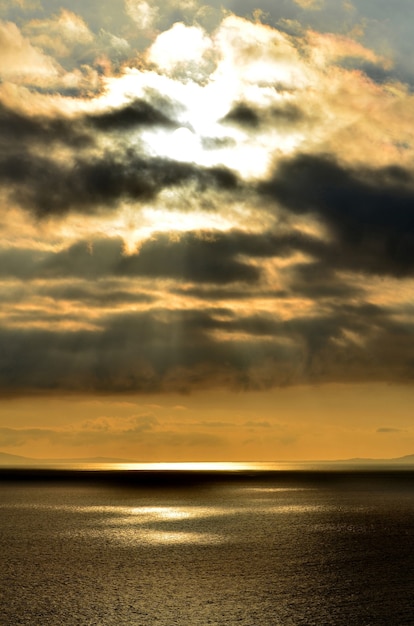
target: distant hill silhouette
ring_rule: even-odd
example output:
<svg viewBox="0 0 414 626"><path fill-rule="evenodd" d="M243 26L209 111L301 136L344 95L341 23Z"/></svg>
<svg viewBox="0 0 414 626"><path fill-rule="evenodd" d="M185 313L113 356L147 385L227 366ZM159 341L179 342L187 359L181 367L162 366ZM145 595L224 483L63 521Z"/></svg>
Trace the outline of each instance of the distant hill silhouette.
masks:
<svg viewBox="0 0 414 626"><path fill-rule="evenodd" d="M127 459L101 457L80 458L62 459L39 459L0 452L0 466L12 466L21 465L26 466L65 463L132 463L135 462Z"/></svg>
<svg viewBox="0 0 414 626"><path fill-rule="evenodd" d="M50 459L39 459L0 452L0 466L4 467L21 466L26 467L62 464L103 463L134 463L137 462L129 459L112 458L104 457ZM307 463L333 465L389 465L407 465L414 464L414 454L410 454L401 457L384 459L382 458L355 458L339 460L309 461Z"/></svg>
<svg viewBox="0 0 414 626"><path fill-rule="evenodd" d="M344 463L367 464L373 463L376 464L380 463L383 464L391 463L389 464L407 464L414 463L414 454L409 454L411 455L407 455L400 457L383 459L385 458L353 458L334 462Z"/></svg>

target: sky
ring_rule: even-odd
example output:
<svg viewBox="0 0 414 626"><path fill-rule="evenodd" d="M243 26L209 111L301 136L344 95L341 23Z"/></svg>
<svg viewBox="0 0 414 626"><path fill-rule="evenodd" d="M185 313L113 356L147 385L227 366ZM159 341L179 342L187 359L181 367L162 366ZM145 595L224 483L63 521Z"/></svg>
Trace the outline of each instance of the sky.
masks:
<svg viewBox="0 0 414 626"><path fill-rule="evenodd" d="M0 451L39 458L112 457L148 462L199 461L264 461L366 457L388 458L414 453L414 321L414 53L412 0L246 0L204 3L197 0L100 0L61 2L54 0L2 0L0 16Z"/></svg>

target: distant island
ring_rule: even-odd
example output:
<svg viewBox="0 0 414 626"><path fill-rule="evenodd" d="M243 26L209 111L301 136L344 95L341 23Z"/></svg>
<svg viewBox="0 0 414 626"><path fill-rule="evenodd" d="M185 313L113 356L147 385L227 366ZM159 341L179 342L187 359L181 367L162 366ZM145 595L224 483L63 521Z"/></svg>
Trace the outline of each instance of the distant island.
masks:
<svg viewBox="0 0 414 626"><path fill-rule="evenodd" d="M0 452L0 466L29 466L46 465L73 463L81 464L86 463L134 463L134 461L127 459L100 457L81 458L47 459L39 459L17 455Z"/></svg>
<svg viewBox="0 0 414 626"><path fill-rule="evenodd" d="M79 464L133 464L139 462L129 459L101 457L50 459L42 459L23 456L0 452L0 467L33 467L54 465ZM299 465L302 464L317 465L353 466L402 465L414 465L414 453L400 457L394 458L355 458L336 460L306 461L295 461L291 463ZM281 464L290 463L290 461L280 461ZM269 462L269 465L278 463L277 461ZM246 463L246 465L254 465L254 463ZM258 463L258 465L265 465L266 463Z"/></svg>

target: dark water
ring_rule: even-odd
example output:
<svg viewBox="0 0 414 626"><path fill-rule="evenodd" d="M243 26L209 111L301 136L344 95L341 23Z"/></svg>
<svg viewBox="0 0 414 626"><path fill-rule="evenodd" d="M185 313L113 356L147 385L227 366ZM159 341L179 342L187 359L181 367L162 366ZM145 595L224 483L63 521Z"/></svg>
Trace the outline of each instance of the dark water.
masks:
<svg viewBox="0 0 414 626"><path fill-rule="evenodd" d="M295 625L380 626L414 625L414 472L360 472L190 473L114 473L50 472L24 473L3 471L0 475L0 625L108 625L259 626Z"/></svg>

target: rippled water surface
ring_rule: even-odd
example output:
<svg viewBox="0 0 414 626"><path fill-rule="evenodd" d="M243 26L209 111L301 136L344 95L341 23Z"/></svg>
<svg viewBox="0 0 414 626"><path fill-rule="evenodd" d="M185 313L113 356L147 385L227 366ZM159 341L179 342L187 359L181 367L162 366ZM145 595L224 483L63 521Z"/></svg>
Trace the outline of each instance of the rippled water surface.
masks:
<svg viewBox="0 0 414 626"><path fill-rule="evenodd" d="M410 472L390 475L373 473L324 479L302 473L287 476L261 477L260 473L235 480L217 479L149 484L125 482L68 480L3 480L0 489L0 624L53 625L166 625L317 626L414 625L414 477Z"/></svg>

